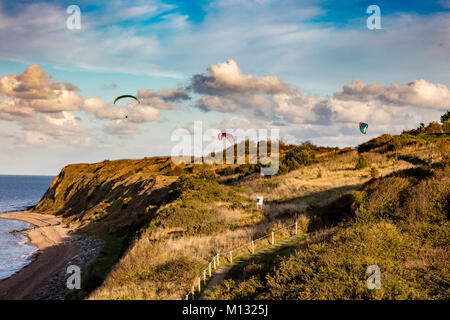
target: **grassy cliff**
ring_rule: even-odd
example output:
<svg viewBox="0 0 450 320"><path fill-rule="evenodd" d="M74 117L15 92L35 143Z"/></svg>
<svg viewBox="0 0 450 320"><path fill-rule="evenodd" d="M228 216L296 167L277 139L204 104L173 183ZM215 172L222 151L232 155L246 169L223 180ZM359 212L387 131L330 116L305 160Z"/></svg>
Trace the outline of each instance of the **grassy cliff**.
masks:
<svg viewBox="0 0 450 320"><path fill-rule="evenodd" d="M302 232L334 226L332 234L309 246L283 251L284 259L269 255L261 266L249 266L249 272L238 272L213 293L212 298L362 298L443 297L441 284L436 284L436 292L421 296L415 291L408 296L402 288L396 295L395 279L386 281L392 284L387 293L363 293L364 282L359 283L365 265L378 257L384 257L379 263L385 277L392 273L409 288L414 273L398 274L397 269L389 269L392 264L401 269L406 256L411 257L407 265L414 265L423 254L434 262L426 265L426 271L437 268L431 277L440 273L448 266L436 264L448 251L443 237L448 230L448 217L441 212L449 209L442 199L448 199L448 170L446 166L418 171L404 171L426 165L431 154L437 166L447 162L448 135L413 141L391 147L393 136L376 138L365 150L321 148L308 144L279 147L282 155L279 175L261 178L258 165L174 165L167 156L134 160L105 161L100 163L71 165L64 168L34 210L38 212L63 216L65 223L77 231L103 238L106 243L104 250L84 275L82 291L71 298L88 297L96 299L182 299L200 272L217 252L223 252L264 234L274 226L292 222L295 216L302 221ZM437 209L416 211L428 190L433 190L433 195L425 204L439 202ZM256 209L255 198L261 195L265 198L264 210ZM342 286L333 286L334 276ZM425 253L417 253L418 248L426 249Z"/></svg>

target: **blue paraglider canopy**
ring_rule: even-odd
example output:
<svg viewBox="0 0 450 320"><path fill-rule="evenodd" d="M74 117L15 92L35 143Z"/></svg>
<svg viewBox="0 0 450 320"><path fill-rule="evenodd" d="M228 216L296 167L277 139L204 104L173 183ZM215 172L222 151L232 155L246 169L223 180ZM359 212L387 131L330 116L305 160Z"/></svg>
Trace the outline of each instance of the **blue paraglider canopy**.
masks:
<svg viewBox="0 0 450 320"><path fill-rule="evenodd" d="M367 123L361 122L360 121L359 126L360 130L362 134L366 134L367 133L368 125Z"/></svg>

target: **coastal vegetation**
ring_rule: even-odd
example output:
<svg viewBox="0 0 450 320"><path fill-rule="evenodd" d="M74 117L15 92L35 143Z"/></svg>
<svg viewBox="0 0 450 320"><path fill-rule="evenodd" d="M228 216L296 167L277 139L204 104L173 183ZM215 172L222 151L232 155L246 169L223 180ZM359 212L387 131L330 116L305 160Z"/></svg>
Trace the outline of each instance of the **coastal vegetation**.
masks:
<svg viewBox="0 0 450 320"><path fill-rule="evenodd" d="M227 280L207 297L213 299L405 299L413 298L448 299L448 266L449 156L450 134L429 129L430 125L396 135L383 135L353 148L325 148L306 143L297 146L280 143L280 172L267 178L260 175L261 165L232 163L218 165L173 163L169 157L157 157L134 160L104 161L100 163L70 165L64 168L33 211L61 216L67 226L78 232L103 239L105 243L104 249L83 274L82 289L67 295L66 299L183 299L201 270L206 267L213 255L243 244L295 219L301 222L301 232L318 231L318 235L281 248L230 272ZM380 266L382 273L382 290L370 291L365 286L365 267L374 264ZM256 196L264 196L264 210L256 208Z"/></svg>

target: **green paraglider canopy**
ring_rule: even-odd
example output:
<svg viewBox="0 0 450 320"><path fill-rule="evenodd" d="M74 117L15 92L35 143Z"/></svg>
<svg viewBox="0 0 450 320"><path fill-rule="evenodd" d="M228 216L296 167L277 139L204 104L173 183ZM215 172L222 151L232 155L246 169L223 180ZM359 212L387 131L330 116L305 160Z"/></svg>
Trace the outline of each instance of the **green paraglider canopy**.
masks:
<svg viewBox="0 0 450 320"><path fill-rule="evenodd" d="M137 97L130 95L122 95L120 96L115 99L113 104L114 104L119 100L125 98L130 98L135 99L139 104L140 102L140 101Z"/></svg>

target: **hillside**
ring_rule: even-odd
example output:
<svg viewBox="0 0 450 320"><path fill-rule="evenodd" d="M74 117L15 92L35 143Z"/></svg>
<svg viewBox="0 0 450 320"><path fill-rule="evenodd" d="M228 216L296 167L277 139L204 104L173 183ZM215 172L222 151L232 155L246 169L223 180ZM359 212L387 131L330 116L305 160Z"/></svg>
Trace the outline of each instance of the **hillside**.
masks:
<svg viewBox="0 0 450 320"><path fill-rule="evenodd" d="M207 296L210 299L409 299L449 299L450 269L449 215L450 211L450 166L433 169L415 168L396 172L385 177L369 181L361 189L339 199L323 209L323 215L327 215L332 221L343 221L324 238L314 239L309 243L300 242L270 255L259 257L243 267L234 268L223 283ZM366 285L366 268L370 265L377 265L381 270L381 290L367 290Z"/></svg>
<svg viewBox="0 0 450 320"><path fill-rule="evenodd" d="M449 136L443 135L421 142L410 142L391 148L386 146L393 140L375 141L376 146L360 153L353 149L318 148L309 144L298 146L281 145L282 161L279 175L264 178L258 175L258 165L174 165L169 158L159 157L136 160L105 161L100 163L71 165L64 168L33 211L62 216L66 224L76 231L103 238L106 243L102 253L83 276L83 290L67 298L116 299L183 299L195 279L215 254L237 246L263 234L275 226L291 222L297 217L301 222L301 231L307 232L338 224L341 229L330 239L299 252L299 258L289 252L286 259L300 259L305 266L294 270L282 269L283 263L274 257L269 257L271 262L258 271L262 278L274 277L273 284L280 281L272 274L276 269L289 284L291 273L299 272L324 255L352 256L348 250L359 244L357 240L342 241L370 235L372 216L376 216L375 238L386 243L373 245L388 249L390 244L396 245L403 233L395 223L391 227L390 216L377 216L373 212L386 205L378 198L376 190L391 186L392 173L423 165L431 154L437 163L444 163ZM448 167L432 169L428 175L405 178L398 184L405 190L420 190L433 181L432 187L444 185L436 189L440 200L448 198ZM241 296L235 294L235 287L228 282L210 297L217 298L296 298L285 294L282 287L276 295L265 279L255 287L262 288L253 295ZM414 242L415 247L440 245L437 257L443 257L442 236L448 229L445 216L438 212L432 226L442 225L435 243L428 239ZM326 297L331 299L346 296L338 291L326 292L324 280L331 274L318 272L315 292L301 297L317 298ZM349 193L360 200L360 207L368 210L355 209L354 201L346 202L341 212L331 216L326 208L340 208L332 202L349 198ZM395 199L388 200L419 197L421 193L404 194L390 188ZM355 274L347 274L354 279L360 277L360 269L369 260L360 255L358 263ZM256 209L255 200L261 194L265 199L264 210ZM345 278L342 264L340 259L334 267L337 276ZM396 214L409 214L409 205L402 202ZM248 279L234 279L236 287L241 281L245 287ZM393 241L378 236L393 233ZM427 227L420 226L424 232L432 232ZM327 247L338 241L340 247ZM398 297L394 295L384 295L377 298ZM381 252L373 249L373 258ZM311 274L317 274L317 269L310 269ZM433 180L422 182L429 175ZM310 282L303 286L314 288ZM449 210L445 205L439 210ZM376 198L381 204L373 204Z"/></svg>

